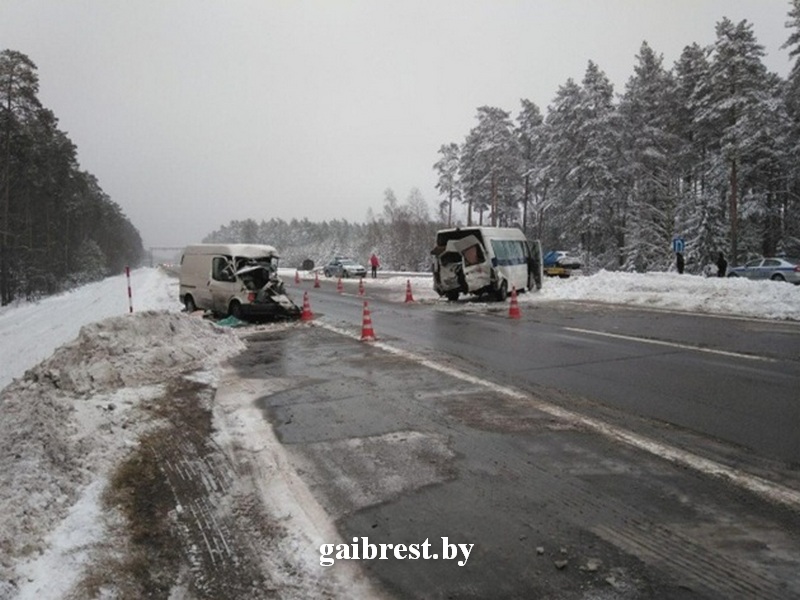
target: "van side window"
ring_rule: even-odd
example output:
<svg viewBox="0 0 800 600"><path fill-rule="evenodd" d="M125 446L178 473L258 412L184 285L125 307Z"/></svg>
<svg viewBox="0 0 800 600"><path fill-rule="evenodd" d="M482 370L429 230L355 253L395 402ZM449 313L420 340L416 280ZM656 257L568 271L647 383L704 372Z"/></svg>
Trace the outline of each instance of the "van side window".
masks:
<svg viewBox="0 0 800 600"><path fill-rule="evenodd" d="M235 278L231 262L228 257L220 256L215 256L212 261L212 277L214 280L226 282L234 282Z"/></svg>

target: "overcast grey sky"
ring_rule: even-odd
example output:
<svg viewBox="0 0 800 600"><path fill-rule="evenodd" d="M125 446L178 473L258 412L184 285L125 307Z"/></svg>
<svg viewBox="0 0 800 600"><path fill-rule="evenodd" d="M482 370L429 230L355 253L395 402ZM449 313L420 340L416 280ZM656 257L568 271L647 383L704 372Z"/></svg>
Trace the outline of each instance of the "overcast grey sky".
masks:
<svg viewBox="0 0 800 600"><path fill-rule="evenodd" d="M517 115L522 97L537 103L544 114L559 87L569 78L581 81L589 59L598 64L621 94L645 39L670 68L689 43L710 44L715 40L715 24L724 17L752 22L758 41L765 47L767 68L785 77L791 67L787 51L779 49L788 37L789 0L79 0L0 0L0 47L25 52L38 67L41 102L54 113L78 149L81 167L97 176L104 191L119 204L142 235L145 246L179 246L198 240L232 219L299 218L365 220L368 208L381 212L385 188L392 188L401 202L417 186L432 208L436 202L434 163L441 144L464 141L480 105L498 106Z"/></svg>

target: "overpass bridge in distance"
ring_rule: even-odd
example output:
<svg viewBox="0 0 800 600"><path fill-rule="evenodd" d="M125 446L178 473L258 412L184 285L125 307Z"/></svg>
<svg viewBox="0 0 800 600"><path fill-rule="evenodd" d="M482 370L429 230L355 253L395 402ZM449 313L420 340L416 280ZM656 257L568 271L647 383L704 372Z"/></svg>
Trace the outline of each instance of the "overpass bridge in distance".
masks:
<svg viewBox="0 0 800 600"><path fill-rule="evenodd" d="M149 267L153 267L163 262L172 263L176 262L176 258L179 260L180 253L184 250L185 246L175 247L153 246L148 248ZM168 259L166 260L156 260L156 257Z"/></svg>

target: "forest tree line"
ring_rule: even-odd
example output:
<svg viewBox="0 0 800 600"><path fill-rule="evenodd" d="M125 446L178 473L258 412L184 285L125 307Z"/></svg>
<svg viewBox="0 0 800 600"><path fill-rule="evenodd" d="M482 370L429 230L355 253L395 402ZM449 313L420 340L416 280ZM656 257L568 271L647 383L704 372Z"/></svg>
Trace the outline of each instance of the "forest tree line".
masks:
<svg viewBox="0 0 800 600"><path fill-rule="evenodd" d="M256 243L274 245L280 253L282 266L300 268L305 261L310 260L317 266L321 266L335 256L347 256L365 265L373 252L377 255L383 267L404 271L424 271L430 269L430 251L433 247L436 231L443 225L439 220L431 217L428 206L420 191L414 187L404 202L400 202L392 189L385 189L382 210L377 214L368 210L367 223L354 223L343 220L312 222L307 219L287 221L275 218L260 222L250 219L232 221L204 238L204 243Z"/></svg>
<svg viewBox="0 0 800 600"><path fill-rule="evenodd" d="M0 53L0 305L6 305L18 298L33 298L54 293L74 285L122 272L125 266L138 264L144 255L140 234L117 205L104 193L95 177L79 167L76 148L65 133L59 130L57 117L39 102L37 67L27 56L18 51L4 50Z"/></svg>
<svg viewBox="0 0 800 600"><path fill-rule="evenodd" d="M662 58L645 41L636 57L634 71L619 98L599 65L590 61L580 84L570 78L559 88L545 116L534 102L523 100L516 118L501 108L486 106L477 109L477 123L460 143L442 144L435 167L446 221L452 222L453 206L465 205L468 223L519 225L547 247L578 251L592 267L641 271L667 268L675 261L670 242L677 235L686 241L686 268L698 271L723 251L735 265L754 255L800 254L800 60L800 0L791 0L787 26L791 31L784 46L796 61L787 81L768 71L762 61L764 52L747 20L736 24L725 18L716 24L716 41L708 47L688 45L672 68L666 69Z"/></svg>
<svg viewBox="0 0 800 600"><path fill-rule="evenodd" d="M559 88L545 115L535 103L524 99L515 118L505 109L488 106L477 108L476 123L461 143L442 144L433 168L438 175L439 204L431 218L418 190L413 190L405 204L399 206L392 190L387 190L382 213L368 216L367 223L290 221L233 222L209 236L208 241L256 241L278 245L292 266L307 257L319 261L339 252L362 260L375 250L392 269L427 268L434 232L441 227L476 224L521 227L531 239L540 239L544 249L568 249L581 255L590 269L657 270L674 268L673 237L684 238L686 270L698 273L723 251L732 265L759 255L800 254L800 0L791 0L786 48L796 61L787 80L767 70L751 24L723 19L716 26L716 41L707 47L689 44L670 70L664 66L663 59L644 41L635 60L633 72L622 94L617 96L605 73L591 60L580 83L570 78Z"/></svg>
<svg viewBox="0 0 800 600"><path fill-rule="evenodd" d="M565 249L580 253L589 267L640 271L669 268L674 261L670 242L676 235L685 239L687 270L697 272L723 251L734 265L756 255L800 254L800 0L790 0L785 47L795 62L786 80L768 71L763 63L764 51L748 22L717 22L715 40L710 46L688 45L671 69L646 42L642 44L623 94L617 95L602 68L590 61L580 83L569 78L557 91L545 114L530 100L522 100L518 115L489 105L477 108L477 123L460 143L442 144L435 164L441 201L434 216L416 188L402 204L391 190L386 190L381 213L368 215L366 223L291 221L234 221L208 236L205 241L271 243L279 248L288 266L310 258L318 264L336 254L346 254L363 261L375 251L387 267L404 270L427 270L436 229L464 223L521 227L547 249ZM39 103L36 67L22 52L0 51L0 304L54 292L72 284L95 279L139 263L144 254L139 233L90 173L80 170L75 146L59 128L55 115Z"/></svg>

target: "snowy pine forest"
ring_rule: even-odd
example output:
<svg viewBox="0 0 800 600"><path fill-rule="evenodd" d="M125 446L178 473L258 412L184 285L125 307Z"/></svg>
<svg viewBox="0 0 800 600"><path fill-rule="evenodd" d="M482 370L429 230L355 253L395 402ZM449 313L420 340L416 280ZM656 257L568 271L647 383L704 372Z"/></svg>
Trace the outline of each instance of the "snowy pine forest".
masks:
<svg viewBox="0 0 800 600"><path fill-rule="evenodd" d="M426 268L435 230L440 227L472 224L520 226L546 249L566 249L581 254L589 267L631 271L668 270L675 261L671 243L675 236L685 239L686 271L699 272L723 251L733 265L758 255L800 255L800 60L800 0L788 2L787 40L784 47L796 61L787 80L767 70L762 61L764 51L747 20L737 23L724 18L716 25L716 41L708 46L688 45L671 68L646 41L641 46L625 89L617 93L600 66L590 61L580 82L570 79L560 86L545 113L535 103L523 99L516 115L500 107L478 107L475 125L461 142L442 143L434 167L440 195L431 216L418 190L412 190L406 203L399 206L392 190L387 190L382 214L368 215L367 223L290 221L234 222L213 233L207 241L259 241L277 244L290 263L307 257L320 261L337 252L363 260L376 250L386 266L398 269Z"/></svg>
<svg viewBox="0 0 800 600"><path fill-rule="evenodd" d="M127 265L136 264L144 258L143 244L139 233L120 207L102 189L96 176L80 168L77 147L59 126L55 114L40 103L37 67L29 57L18 51L6 49L0 53L0 306L5 306L18 299L33 299L118 273Z"/></svg>
<svg viewBox="0 0 800 600"><path fill-rule="evenodd" d="M439 197L426 199L416 187L402 201L388 188L362 222L270 219L260 215L223 225L204 241L270 243L281 251L286 266L299 266L309 258L318 265L339 253L364 262L375 251L386 269L428 270L435 231L441 227L476 224L522 227L531 239L540 239L544 249L569 250L581 255L587 268L644 272L674 268L673 237L684 238L686 271L698 273L724 251L731 266L758 255L800 255L800 0L787 1L786 53L794 65L785 79L764 66L764 51L748 21L719 20L710 45L688 44L674 64L666 66L662 55L645 41L632 61L632 72L623 90L615 90L601 66L590 60L580 81L567 78L544 109L523 98L514 114L506 107L480 106L473 126L460 141L446 141L429 151ZM53 292L87 280L97 279L146 258L139 232L91 174L79 169L76 147L58 127L57 117L39 102L36 66L22 52L0 51L0 290L0 304Z"/></svg>
<svg viewBox="0 0 800 600"><path fill-rule="evenodd" d="M558 90L545 114L531 101L523 100L515 119L504 109L486 106L477 109L477 123L462 143L443 144L439 151L439 186L449 211L450 203L466 204L468 217L504 225L520 224L546 247L573 250L583 254L589 266L636 271L668 268L674 261L670 243L675 235L685 239L687 271L698 271L723 251L737 264L754 255L800 254L800 64L800 0L790 3L786 48L796 61L787 81L768 71L762 61L765 52L755 37L751 23L722 19L716 25L716 41L709 46L688 45L671 69L647 42L642 44L625 89L618 95L600 66L590 61L580 83L569 78Z"/></svg>

